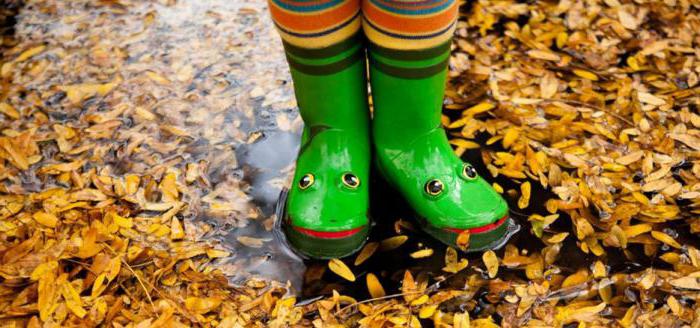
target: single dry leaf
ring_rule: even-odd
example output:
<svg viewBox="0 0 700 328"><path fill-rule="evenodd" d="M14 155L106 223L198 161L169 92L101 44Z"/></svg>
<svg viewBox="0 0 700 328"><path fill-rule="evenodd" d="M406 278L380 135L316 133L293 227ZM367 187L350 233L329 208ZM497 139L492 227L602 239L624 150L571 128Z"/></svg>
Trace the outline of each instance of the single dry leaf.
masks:
<svg viewBox="0 0 700 328"><path fill-rule="evenodd" d="M328 261L328 266L331 271L335 273L339 276L349 281L354 282L356 278L352 271L345 264L345 263L338 259L332 259Z"/></svg>
<svg viewBox="0 0 700 328"><path fill-rule="evenodd" d="M415 259L429 257L433 255L433 250L429 248L424 249L420 250L411 253L410 256L413 258L417 258Z"/></svg>
<svg viewBox="0 0 700 328"><path fill-rule="evenodd" d="M377 278L373 273L368 273L366 277L366 282L368 290L372 298L378 298L383 297L386 295L385 291L383 287Z"/></svg>
<svg viewBox="0 0 700 328"><path fill-rule="evenodd" d="M495 253L491 250L488 250L482 254L482 259L487 269L488 274L489 278L493 278L496 277L497 273L498 273L499 261Z"/></svg>
<svg viewBox="0 0 700 328"><path fill-rule="evenodd" d="M378 248L379 247L379 243L375 242L368 242L362 249L358 254L354 262L354 265L357 266L363 263L373 255Z"/></svg>
<svg viewBox="0 0 700 328"><path fill-rule="evenodd" d="M379 249L382 251L388 251L396 249L402 245L408 240L408 236L404 235L397 235L399 236L390 237L383 240L380 243Z"/></svg>

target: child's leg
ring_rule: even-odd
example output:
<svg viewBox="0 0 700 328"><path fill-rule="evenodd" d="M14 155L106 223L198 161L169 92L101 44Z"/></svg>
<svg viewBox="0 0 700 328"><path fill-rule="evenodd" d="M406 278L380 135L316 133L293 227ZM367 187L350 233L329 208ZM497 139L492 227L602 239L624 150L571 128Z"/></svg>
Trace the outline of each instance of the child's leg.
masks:
<svg viewBox="0 0 700 328"><path fill-rule="evenodd" d="M273 19L282 37L294 84L294 88L300 112L305 125L293 183L289 192L283 226L288 240L297 250L306 255L319 258L341 257L352 253L364 243L368 230L368 186L370 147L365 53L360 27L359 0L270 0L269 5Z"/></svg>
<svg viewBox="0 0 700 328"><path fill-rule="evenodd" d="M385 178L406 198L423 222L426 231L446 243L458 246L457 237L466 230L471 235L470 250L478 250L496 246L504 241L508 226L505 222L508 211L507 204L477 173L471 165L462 162L453 152L440 121L450 49L450 42L457 18L457 4L455 0L427 0L411 2L394 0L363 0L364 30L369 40L370 77L375 110L372 125L378 165Z"/></svg>

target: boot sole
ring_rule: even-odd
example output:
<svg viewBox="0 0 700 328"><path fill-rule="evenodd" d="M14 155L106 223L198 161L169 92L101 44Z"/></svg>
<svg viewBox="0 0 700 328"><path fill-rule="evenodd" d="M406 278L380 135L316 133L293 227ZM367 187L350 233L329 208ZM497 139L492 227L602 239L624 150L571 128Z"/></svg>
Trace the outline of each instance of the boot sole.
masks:
<svg viewBox="0 0 700 328"><path fill-rule="evenodd" d="M486 250L497 250L504 246L512 236L520 230L520 226L510 217L507 215L497 221L488 225L467 229L441 228L431 225L423 217L418 217L418 221L425 232L444 243L461 250L466 253L480 252ZM468 247L462 250L457 243L458 236L466 229L470 234Z"/></svg>
<svg viewBox="0 0 700 328"><path fill-rule="evenodd" d="M443 243L461 250L463 253L471 253L478 252L489 249L493 250L497 250L504 246L512 236L516 234L521 228L519 224L507 214L497 221L483 226L466 229L440 228L430 224L425 218L420 216L413 210L413 216L422 228L427 234ZM457 237L465 230L470 230L469 246L465 249L461 249L457 244ZM373 163L379 174L379 179L386 185L400 195L397 189L385 178L379 163ZM403 201L409 204L403 197Z"/></svg>
<svg viewBox="0 0 700 328"><path fill-rule="evenodd" d="M286 188L281 191L276 207L277 220L273 232L276 239L299 257L303 259L323 259L342 258L353 254L363 247L368 238L369 232L369 224L353 229L334 232L324 232L292 226L289 222L286 210L286 206L288 190Z"/></svg>

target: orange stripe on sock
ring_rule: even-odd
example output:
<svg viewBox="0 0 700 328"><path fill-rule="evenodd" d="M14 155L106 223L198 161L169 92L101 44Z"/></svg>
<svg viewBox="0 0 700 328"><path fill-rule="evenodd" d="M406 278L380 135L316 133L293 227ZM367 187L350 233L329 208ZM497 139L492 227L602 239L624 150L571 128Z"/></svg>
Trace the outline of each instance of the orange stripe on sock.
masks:
<svg viewBox="0 0 700 328"><path fill-rule="evenodd" d="M418 16L398 15L386 12L372 4L367 0L363 0L363 13L366 19L370 20L374 24L381 28L400 34L426 34L438 31L447 27L457 18L457 11L458 3L456 1L442 12L436 14L424 16Z"/></svg>
<svg viewBox="0 0 700 328"><path fill-rule="evenodd" d="M443 0L439 2L423 1L410 2L406 1L393 1L377 0L382 3L386 6L398 9L420 10L423 9L437 7L451 0Z"/></svg>
<svg viewBox="0 0 700 328"><path fill-rule="evenodd" d="M274 21L281 26L291 31L302 33L307 32L316 32L332 28L346 21L356 14L359 10L359 3L356 1L346 1L337 7L317 13L304 14L291 12L278 7L269 1L270 11Z"/></svg>

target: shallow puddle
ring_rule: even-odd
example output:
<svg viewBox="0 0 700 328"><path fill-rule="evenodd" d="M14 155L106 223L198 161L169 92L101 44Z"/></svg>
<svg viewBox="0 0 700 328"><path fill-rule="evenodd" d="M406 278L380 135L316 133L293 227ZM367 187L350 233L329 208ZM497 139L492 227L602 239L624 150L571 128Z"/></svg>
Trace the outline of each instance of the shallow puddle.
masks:
<svg viewBox="0 0 700 328"><path fill-rule="evenodd" d="M262 1L228 1L166 0L157 2L123 1L27 2L6 18L4 32L25 44L46 45L42 70L36 70L34 77L14 76L14 82L31 92L52 93L49 116L52 122L81 128L93 122L95 116L118 120L113 140L101 139L100 146L108 150L95 163L118 177L127 174L152 174L157 167L194 165L203 176L193 178L182 199L190 204L185 218L196 232L199 221L210 226L200 232L202 238L220 243L231 252L230 257L219 260L220 266L235 284L253 277L292 282L299 289L304 265L289 256L275 242L270 231L277 197L289 178L298 146L301 123L295 110L289 75L280 42ZM55 89L81 83L113 83L118 86L106 97L90 97L79 105L65 103L73 96ZM38 191L52 186L55 181L27 178L21 187L26 191ZM57 151L45 146L46 158L51 159Z"/></svg>

